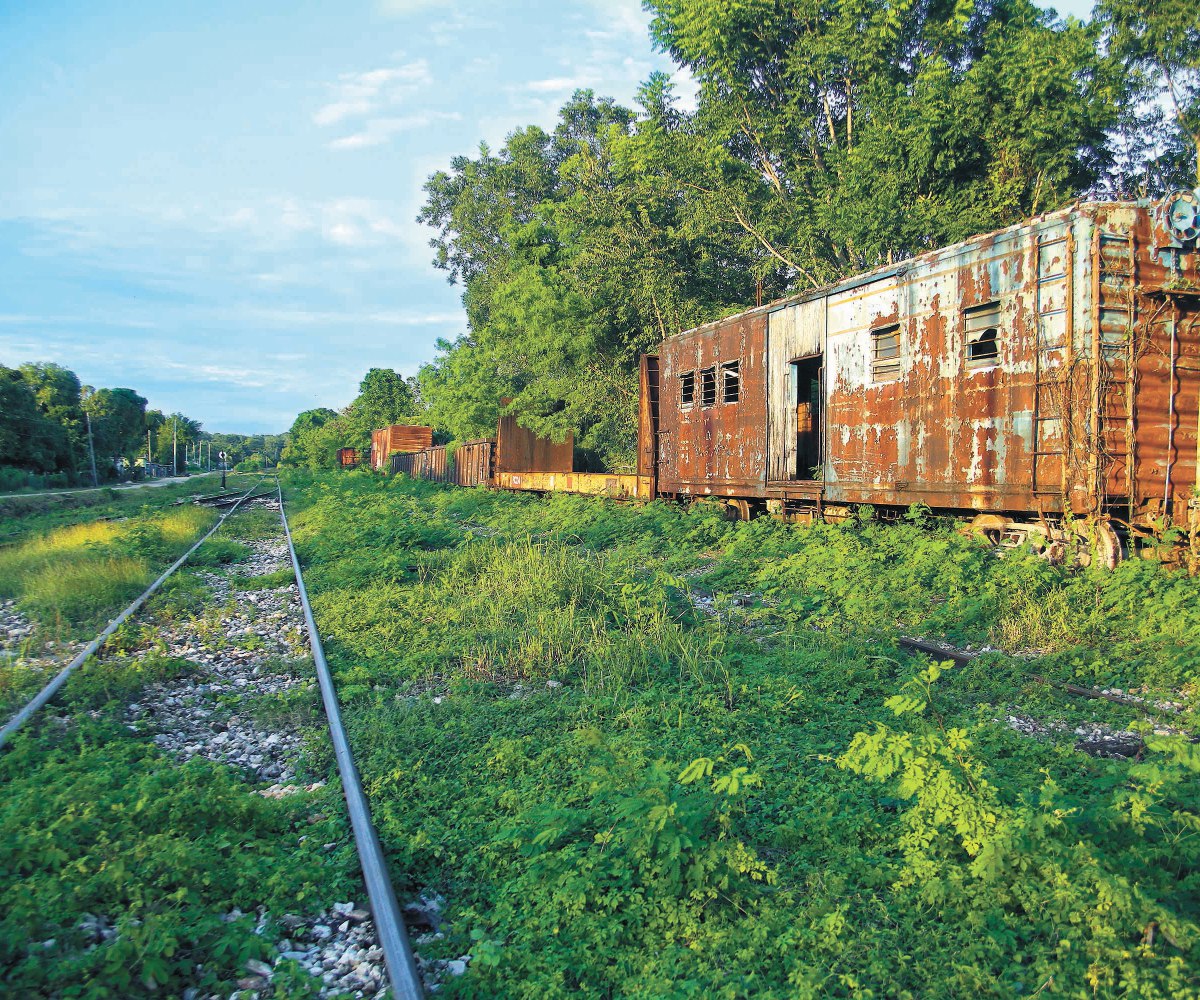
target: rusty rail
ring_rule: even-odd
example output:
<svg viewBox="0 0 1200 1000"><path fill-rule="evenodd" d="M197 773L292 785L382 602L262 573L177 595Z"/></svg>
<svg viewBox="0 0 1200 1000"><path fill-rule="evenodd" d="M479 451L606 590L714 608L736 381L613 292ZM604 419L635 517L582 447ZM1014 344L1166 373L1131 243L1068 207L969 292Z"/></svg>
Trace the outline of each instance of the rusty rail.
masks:
<svg viewBox="0 0 1200 1000"><path fill-rule="evenodd" d="M280 512L308 632L316 670L355 841L375 923L395 997L399 1000L423 1000L423 990L379 838L371 817L370 810L342 721L336 690L311 608L284 507L281 485L277 484Z"/></svg>
<svg viewBox="0 0 1200 1000"><path fill-rule="evenodd" d="M1034 682L1051 686L1072 695L1086 698L1107 700L1111 702L1145 708L1148 702L1133 696L1120 695L1066 682L1052 680L1041 675L1023 671L1019 671ZM981 654L964 651L943 644L903 637L897 641L901 647L944 659L951 660L960 665L971 662Z"/></svg>

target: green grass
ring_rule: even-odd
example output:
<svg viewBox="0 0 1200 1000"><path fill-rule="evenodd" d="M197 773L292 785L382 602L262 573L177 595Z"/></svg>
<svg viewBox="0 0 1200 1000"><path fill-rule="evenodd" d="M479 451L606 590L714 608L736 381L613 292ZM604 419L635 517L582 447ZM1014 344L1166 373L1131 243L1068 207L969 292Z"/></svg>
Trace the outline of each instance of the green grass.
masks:
<svg viewBox="0 0 1200 1000"><path fill-rule="evenodd" d="M97 491L58 496L29 495L0 501L0 547L20 542L32 536L45 535L56 529L79 523L108 518L125 518L163 509L197 494L208 494L217 489L219 482L209 475L191 477L187 482L164 486L122 490L108 488ZM231 492L244 492L258 477L248 475L229 476L228 484Z"/></svg>
<svg viewBox="0 0 1200 1000"><path fill-rule="evenodd" d="M269 573L251 577L235 576L232 580L233 586L239 590L264 590L281 588L294 583L294 572L289 566Z"/></svg>
<svg viewBox="0 0 1200 1000"><path fill-rule="evenodd" d="M1200 731L1195 707L1179 716L1070 697L1031 676L1143 689L1152 695L1195 691L1200 662L1200 582L1139 561L1110 573L1055 569L1027 551L1002 558L943 523L878 524L866 516L846 525L798 529L766 520L730 525L711 506L617 505L571 497L535 498L352 475L294 480L288 504L305 574L385 846L401 887L434 887L450 900L451 928L427 956L473 954L468 974L445 985L444 996L862 997L1194 997L1200 890L1200 794L1194 746L1150 737L1145 762L1096 760L1075 749L1074 726L1099 721L1122 729L1152 720ZM935 677L896 641L913 634L1010 648ZM1003 723L1014 712L1064 727L1040 739L1019 735ZM689 590L715 595L716 615L692 608Z"/></svg>
<svg viewBox="0 0 1200 1000"><path fill-rule="evenodd" d="M42 624L63 633L93 630L140 593L175 558L215 521L215 515L206 509L189 506L121 521L104 521L69 526L0 551L0 596L17 599L18 607Z"/></svg>

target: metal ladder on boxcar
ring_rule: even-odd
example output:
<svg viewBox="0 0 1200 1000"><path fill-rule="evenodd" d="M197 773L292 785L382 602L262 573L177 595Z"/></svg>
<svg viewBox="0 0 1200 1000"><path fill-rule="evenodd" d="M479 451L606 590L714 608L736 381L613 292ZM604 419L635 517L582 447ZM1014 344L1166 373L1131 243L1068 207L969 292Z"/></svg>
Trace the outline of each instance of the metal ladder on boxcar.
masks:
<svg viewBox="0 0 1200 1000"><path fill-rule="evenodd" d="M1032 441L1033 450L1032 491L1034 496L1067 496L1069 492L1070 436L1068 395L1073 345L1072 312L1074 239L1068 227L1038 234L1037 251L1035 372ZM1052 470L1056 458L1059 469Z"/></svg>
<svg viewBox="0 0 1200 1000"><path fill-rule="evenodd" d="M1103 494L1107 468L1114 464L1124 465L1125 497L1130 506L1134 503L1135 425L1134 398L1136 378L1136 348L1133 326L1135 315L1134 292L1136 281L1134 236L1110 234L1098 231L1096 235L1096 274L1093 300L1096 311L1093 328L1094 352L1097 362L1093 382L1095 481L1098 492Z"/></svg>

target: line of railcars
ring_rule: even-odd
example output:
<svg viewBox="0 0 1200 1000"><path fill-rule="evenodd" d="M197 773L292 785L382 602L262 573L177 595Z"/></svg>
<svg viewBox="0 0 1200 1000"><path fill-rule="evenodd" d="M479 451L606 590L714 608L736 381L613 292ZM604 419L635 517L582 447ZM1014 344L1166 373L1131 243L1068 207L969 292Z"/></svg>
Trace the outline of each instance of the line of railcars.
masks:
<svg viewBox="0 0 1200 1000"><path fill-rule="evenodd" d="M1182 190L1158 202L1082 203L843 281L742 312L665 339L658 354L642 357L637 472L625 476L574 472L571 444L547 442L502 416L496 438L461 444L450 462L444 448L415 449L391 456L391 471L449 482L517 490L565 491L625 498L719 498L743 518L764 509L793 520L845 517L854 504L899 511L918 503L938 512L973 517L977 526L1016 538L1081 518L1116 544L1116 532L1149 533L1168 523L1198 528L1197 473L1200 459L1200 198Z"/></svg>

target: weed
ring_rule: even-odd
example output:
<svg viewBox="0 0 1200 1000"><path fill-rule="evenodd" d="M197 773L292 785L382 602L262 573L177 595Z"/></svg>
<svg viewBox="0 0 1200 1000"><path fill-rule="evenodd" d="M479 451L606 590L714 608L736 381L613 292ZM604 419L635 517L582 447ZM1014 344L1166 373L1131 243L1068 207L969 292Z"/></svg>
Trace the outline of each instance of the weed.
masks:
<svg viewBox="0 0 1200 1000"><path fill-rule="evenodd" d="M1146 563L1126 564L1113 573L1063 570L1020 550L1004 559L919 510L898 526L867 518L802 530L766 520L731 525L712 509L455 490L404 480L327 476L293 482L288 505L314 606L388 854L415 884L439 887L452 902L446 954L473 953L469 974L445 985L447 996L993 997L1032 995L1050 976L1066 995L1170 996L1194 994L1194 850L1184 831L1196 811L1194 781L1173 748L1154 749L1148 762L1098 761L1074 749L1076 724L1144 725L1147 713L1103 702L1074 700L1029 675L1186 693L1196 683L1200 649L1200 584ZM913 633L979 644L1005 641L1041 656L991 655L889 700L906 675L929 667L896 644ZM1016 734L1002 723L1010 710L1063 724L1040 739ZM688 597L692 584L711 593L714 614L697 614ZM760 594L752 609L733 607L731 594Z"/></svg>

